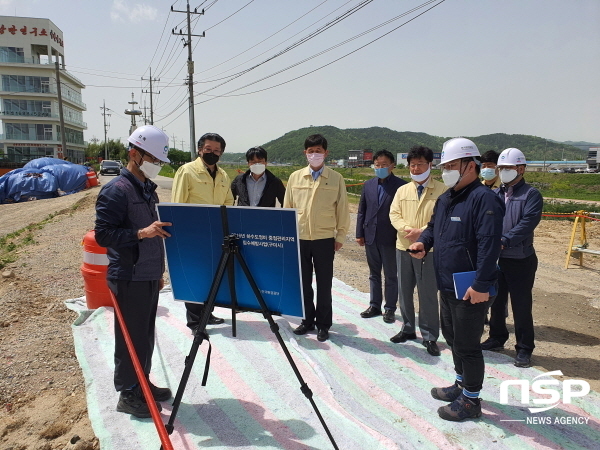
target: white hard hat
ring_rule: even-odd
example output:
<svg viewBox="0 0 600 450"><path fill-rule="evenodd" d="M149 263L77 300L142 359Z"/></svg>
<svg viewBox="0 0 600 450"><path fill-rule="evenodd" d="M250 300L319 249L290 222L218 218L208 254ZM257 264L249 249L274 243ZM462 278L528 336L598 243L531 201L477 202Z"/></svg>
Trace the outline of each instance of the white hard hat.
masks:
<svg viewBox="0 0 600 450"><path fill-rule="evenodd" d="M516 148L508 148L501 152L498 161L497 166L507 166L526 165L526 159L522 151Z"/></svg>
<svg viewBox="0 0 600 450"><path fill-rule="evenodd" d="M164 162L170 162L167 156L169 149L169 139L166 133L160 129L152 125L145 125L138 128L132 133L128 139L129 143L147 152L156 158Z"/></svg>
<svg viewBox="0 0 600 450"><path fill-rule="evenodd" d="M472 157L472 158L481 156L477 147L471 140L461 137L457 137L444 142L442 150L440 164L444 164L448 162L456 160L456 159Z"/></svg>

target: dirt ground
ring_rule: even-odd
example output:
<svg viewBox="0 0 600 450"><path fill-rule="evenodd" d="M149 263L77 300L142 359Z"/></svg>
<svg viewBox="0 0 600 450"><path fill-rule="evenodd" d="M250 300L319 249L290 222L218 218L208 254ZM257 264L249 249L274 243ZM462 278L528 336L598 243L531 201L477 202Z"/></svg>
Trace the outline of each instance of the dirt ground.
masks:
<svg viewBox="0 0 600 450"><path fill-rule="evenodd" d="M19 248L16 260L1 270L6 276L0 277L0 450L42 450L65 449L88 450L100 448L87 415L84 381L74 351L71 328L76 315L64 307L64 299L83 296L83 284L79 270L82 258L81 238L93 227L95 198L98 188L61 198L13 205L0 205L0 238L33 223L39 223L53 214L42 227L33 227L29 243ZM572 264L564 270L567 246L573 223L563 220L543 220L536 232L536 246L539 262L534 291L534 313L537 346L532 359L534 366L544 371L561 370L566 378L586 379L594 391L600 391L600 257L585 254L582 267ZM354 241L352 227L346 244L336 258L334 276L362 291L368 293L368 272L364 252ZM588 225L589 248L600 250L600 222L593 222ZM503 353L514 356L514 335ZM159 188L159 197L169 199L170 191ZM23 234L11 239L17 243L27 239Z"/></svg>

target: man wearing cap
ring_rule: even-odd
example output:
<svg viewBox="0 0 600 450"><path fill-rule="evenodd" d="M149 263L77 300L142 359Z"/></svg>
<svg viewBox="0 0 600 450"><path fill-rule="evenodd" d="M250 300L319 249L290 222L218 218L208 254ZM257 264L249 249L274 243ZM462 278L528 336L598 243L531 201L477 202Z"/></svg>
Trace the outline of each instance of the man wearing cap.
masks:
<svg viewBox="0 0 600 450"><path fill-rule="evenodd" d="M285 188L281 180L271 173L267 168L267 153L265 149L259 146L249 149L245 154L249 169L244 173L237 176L232 183L231 190L233 195L237 200L237 206L275 207L277 200L281 206L284 200L285 192Z"/></svg>
<svg viewBox="0 0 600 450"><path fill-rule="evenodd" d="M543 199L538 190L526 183L523 177L526 166L525 155L517 148L508 148L500 154L498 165L502 186L495 191L506 207L501 240L502 248L498 263L500 270L498 295L491 308L489 338L480 345L485 350L502 349L509 336L505 314L509 293L513 313L516 343L515 347L517 354L513 364L518 367L531 367L531 355L534 349L534 327L532 313L532 293L538 261L533 244L535 230L541 219Z"/></svg>
<svg viewBox="0 0 600 450"><path fill-rule="evenodd" d="M217 133L206 133L198 140L198 158L191 162L185 164L179 168L175 175L172 187L172 193L171 202L176 203L186 203L233 206L234 201L230 186L231 184L229 177L223 169L216 165L225 149L226 141ZM199 324L204 308L203 304L185 302L187 312L187 326L194 331ZM211 313L208 324L212 325L224 323L224 319L216 317Z"/></svg>
<svg viewBox="0 0 600 450"><path fill-rule="evenodd" d="M490 290L497 280L496 264L500 251L504 205L495 193L481 184L478 178L480 170L479 151L473 142L464 138L454 138L444 143L441 158L443 168L442 179L449 190L440 196L435 206L431 220L416 242L409 246L412 256L421 260L434 245L433 255L436 278L440 296L440 312L442 333L452 351L456 376L455 383L449 387L433 388L430 394L436 399L450 403L438 409L439 416L445 420L458 421L482 416L479 395L484 380L485 366L480 342L484 326L484 318L490 302ZM474 280L460 299L456 296L453 274L474 271Z"/></svg>
<svg viewBox="0 0 600 450"><path fill-rule="evenodd" d="M158 221L155 205L159 202L156 192L157 185L150 180L158 174L162 163L168 162L168 136L161 130L149 124L135 130L129 138L128 164L119 175L104 186L97 197L96 207L95 236L99 245L107 248L108 263L107 283L116 298L146 377L150 374L155 337L155 322L159 292L164 284L163 275L165 268L163 239L171 235L163 228L172 224ZM147 418L151 416L138 381L119 323L115 320L114 386L120 393L116 411L127 413L139 418ZM155 401L166 401L172 396L169 388L159 388L149 383Z"/></svg>
<svg viewBox="0 0 600 450"><path fill-rule="evenodd" d="M430 173L434 156L432 149L422 146L413 146L407 156L412 182L401 187L394 197L390 210L391 223L397 231L396 250L396 258L398 270L400 307L403 323L400 332L389 339L395 343L403 343L417 338L414 305L414 291L417 286L419 306L419 327L422 337L422 343L431 356L441 356L437 343L440 326L436 279L432 255L420 260L412 258L406 249L418 239L430 220L436 200L448 189L443 183L432 179Z"/></svg>
<svg viewBox="0 0 600 450"><path fill-rule="evenodd" d="M481 156L481 169L480 174L482 179L482 183L486 186L491 189L495 189L500 187L501 183L498 172L497 165L499 154L493 150L489 150Z"/></svg>

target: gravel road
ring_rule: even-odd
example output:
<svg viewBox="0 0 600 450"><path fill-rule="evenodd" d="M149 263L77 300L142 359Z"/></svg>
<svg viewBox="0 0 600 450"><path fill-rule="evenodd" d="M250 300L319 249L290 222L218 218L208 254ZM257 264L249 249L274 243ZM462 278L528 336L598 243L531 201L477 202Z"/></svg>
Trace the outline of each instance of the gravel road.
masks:
<svg viewBox="0 0 600 450"><path fill-rule="evenodd" d="M45 220L45 225L32 227L31 237L27 241L26 232L8 241L18 244L14 260L3 269L11 275L0 279L0 433L0 448L8 450L39 449L43 450L62 449L89 450L99 448L87 415L84 382L74 351L71 329L75 314L65 308L64 299L83 296L83 283L79 270L82 259L81 239L86 232L93 228L95 200L99 188L55 199L0 206L0 237ZM585 256L583 268L572 265L567 271L563 268L571 223L566 221L543 221L536 232L536 243L540 264L536 279L534 313L538 345L532 362L542 370L562 370L566 378L586 378L596 391L600 390L600 287L597 282L600 271L600 257ZM354 242L352 226L345 245L336 257L334 276L364 292L368 292L368 271L363 250ZM600 249L600 221L588 225L590 248ZM170 197L170 189L159 186L158 195L166 202ZM397 332L400 325L399 319L390 329L390 336ZM515 355L508 344L505 353ZM107 182L110 177L101 177L101 183ZM352 213L352 223L357 219Z"/></svg>

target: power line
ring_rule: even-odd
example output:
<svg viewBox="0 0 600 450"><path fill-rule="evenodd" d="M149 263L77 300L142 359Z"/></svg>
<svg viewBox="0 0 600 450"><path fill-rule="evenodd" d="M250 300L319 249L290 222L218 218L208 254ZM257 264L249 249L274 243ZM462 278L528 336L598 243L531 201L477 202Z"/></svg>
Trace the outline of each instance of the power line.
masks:
<svg viewBox="0 0 600 450"><path fill-rule="evenodd" d="M200 95L215 89L226 84L280 56L296 48L305 43L349 17L373 1L374 0L363 0L362 2L348 10L341 15L295 42L279 52L263 61L245 70L231 76L231 78L204 91L195 95Z"/></svg>
<svg viewBox="0 0 600 450"><path fill-rule="evenodd" d="M405 22L378 37L355 49L321 66L303 74L281 83L262 89L247 93L232 95L228 95L232 93L257 83L299 64L298 63L287 68L243 86L232 90L220 95L215 95L208 99L194 103L197 105L211 101L221 97L232 96L250 95L251 94L265 91L291 82L316 72L345 58L353 54L390 34L428 12L446 0L440 0L439 2ZM385 22L387 24L436 1L437 0L430 0L415 8ZM168 126L183 114L181 113L167 124L164 126ZM372 29L359 34L362 35L374 30ZM378 28L384 24L379 25L373 29ZM307 59L306 60L312 59L315 55ZM356 37L347 40L354 40Z"/></svg>
<svg viewBox="0 0 600 450"><path fill-rule="evenodd" d="M210 27L204 30L204 32L205 32L215 27L224 22L245 8L255 1L256 0L250 0L250 1L233 13L222 20L218 22Z"/></svg>

